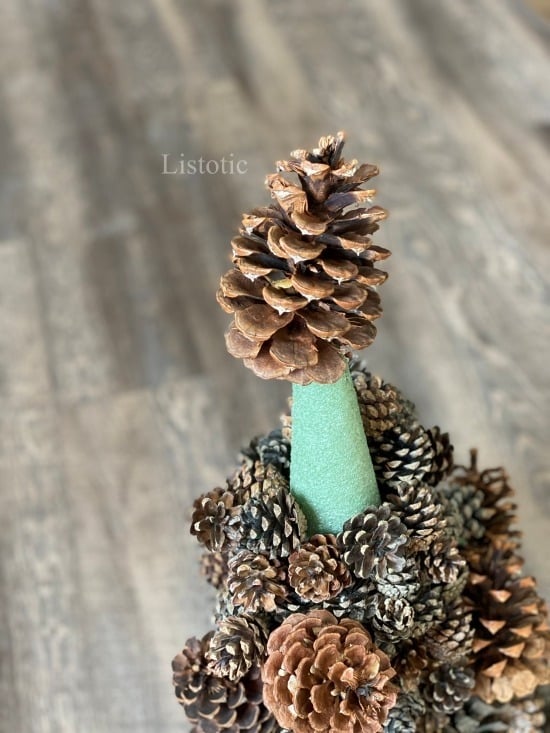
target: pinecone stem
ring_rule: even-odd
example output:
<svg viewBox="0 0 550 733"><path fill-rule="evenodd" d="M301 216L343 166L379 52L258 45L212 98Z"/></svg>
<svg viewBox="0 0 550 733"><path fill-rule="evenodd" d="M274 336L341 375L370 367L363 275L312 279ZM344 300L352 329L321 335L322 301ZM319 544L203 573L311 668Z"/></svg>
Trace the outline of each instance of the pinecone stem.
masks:
<svg viewBox="0 0 550 733"><path fill-rule="evenodd" d="M359 408L349 369L344 374L337 382L327 384L313 383L305 386L293 384L292 422L293 426L290 474L291 491L307 517L309 533L338 533L347 519L362 512L368 506L378 506L381 502L373 467L363 427Z"/></svg>

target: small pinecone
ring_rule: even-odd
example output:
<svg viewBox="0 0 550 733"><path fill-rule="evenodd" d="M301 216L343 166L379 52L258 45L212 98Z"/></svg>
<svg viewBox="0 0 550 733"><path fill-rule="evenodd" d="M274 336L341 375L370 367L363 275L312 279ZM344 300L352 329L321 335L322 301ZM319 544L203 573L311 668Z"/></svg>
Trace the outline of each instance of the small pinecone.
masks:
<svg viewBox="0 0 550 733"><path fill-rule="evenodd" d="M318 534L312 537L290 556L289 560L288 575L289 583L299 596L313 603L321 603L339 594L341 590L351 584L351 576L345 564L340 558L335 536L330 534L326 535Z"/></svg>
<svg viewBox="0 0 550 733"><path fill-rule="evenodd" d="M536 581L532 578L521 575L522 562L505 543L504 546L490 545L478 551L469 553L470 576L464 592L464 599L472 612L475 634L473 642L474 668L476 675L476 694L487 702L509 702L514 696L523 697L533 694L537 686L550 681L549 663L549 638L545 605L536 592Z"/></svg>
<svg viewBox="0 0 550 733"><path fill-rule="evenodd" d="M396 493L388 495L388 500L394 507L394 512L406 527L409 533L409 547L411 551L425 549L435 540L440 538L446 529L446 520L444 514L444 507L440 499L431 487L424 484L414 486L402 482L395 486Z"/></svg>
<svg viewBox="0 0 550 733"><path fill-rule="evenodd" d="M345 617L364 622L368 616L370 607L378 595L376 587L371 580L358 579L351 585L343 590L335 597L323 603L323 607L339 619Z"/></svg>
<svg viewBox="0 0 550 733"><path fill-rule="evenodd" d="M503 468L486 469L480 472L477 467L477 451L472 450L470 467L455 466L444 489L448 500L456 509L461 520L460 532L471 542L485 539L491 542L506 543L512 548L518 548L521 533L513 528L516 518L517 506L513 500L514 492L508 481L508 477Z"/></svg>
<svg viewBox="0 0 550 733"><path fill-rule="evenodd" d="M235 497L235 503L239 505L244 505L254 496L262 492L266 475L266 467L260 460L252 461L246 459L232 477L228 481L228 490L232 491Z"/></svg>
<svg viewBox="0 0 550 733"><path fill-rule="evenodd" d="M372 576L376 579L382 579L392 572L398 572L404 568L406 561L404 555L404 547L407 541L407 529L393 512L390 504L384 503L377 507L369 507L362 513L352 518L345 523L342 531L338 536L338 541L344 560L357 577L366 579Z"/></svg>
<svg viewBox="0 0 550 733"><path fill-rule="evenodd" d="M305 536L307 524L303 513L288 488L288 483L276 470L273 466L268 466L262 492L252 497L244 507L240 517L240 544L251 551L264 554L272 558L286 558L299 547L302 537Z"/></svg>
<svg viewBox="0 0 550 733"><path fill-rule="evenodd" d="M465 483L455 483L451 481L442 481L438 487L438 492L444 501L446 522L449 529L461 547L467 547L476 543L485 536L485 523L490 520L493 515L493 511L484 506L484 494L475 484Z"/></svg>
<svg viewBox="0 0 550 733"><path fill-rule="evenodd" d="M389 251L372 244L371 236L378 228L378 222L386 218L387 212L379 207L362 208L362 203L370 200L375 192L359 188L379 172L376 166L345 161L341 156L344 139L343 134L321 138L318 148L311 151L295 150L288 161L278 161L276 172L265 179L275 203L244 215L240 235L232 240L234 268L222 277L217 297L222 309L234 315L234 321L226 335L227 350L262 378L286 379L299 384L335 382L343 373L346 364L340 355L368 346L375 338L376 330L372 321L381 315L380 299L374 288L385 281L387 274L373 267L376 262L389 256ZM280 173L297 174L298 184L290 181Z"/></svg>
<svg viewBox="0 0 550 733"><path fill-rule="evenodd" d="M204 576L208 583L218 590L224 588L226 584L228 571L227 558L225 554L218 552L206 552L201 555L200 566L201 574Z"/></svg>
<svg viewBox="0 0 550 733"><path fill-rule="evenodd" d="M418 595L414 601L413 606L415 613L416 624L415 629L415 636L423 635L431 626L444 622L446 610L442 589L445 586L439 585L437 586L426 586L422 587Z"/></svg>
<svg viewBox="0 0 550 733"><path fill-rule="evenodd" d="M379 437L386 431L396 426L408 428L414 423L415 419L411 404L406 402L397 388L390 384L386 383L379 377L368 372L366 365L358 360L352 359L350 363L350 370L356 392L365 433L369 437Z"/></svg>
<svg viewBox="0 0 550 733"><path fill-rule="evenodd" d="M228 490L220 488L216 488L195 500L191 523L191 534L196 536L199 542L211 551L219 551L231 543L233 530L239 518L240 507L236 503L234 494Z"/></svg>
<svg viewBox="0 0 550 733"><path fill-rule="evenodd" d="M444 620L439 624L429 627L425 632L423 639L427 651L431 658L439 662L456 663L460 658L470 655L474 630L472 626L472 618L461 597L455 600L447 611Z"/></svg>
<svg viewBox="0 0 550 733"><path fill-rule="evenodd" d="M244 616L230 616L220 621L216 632L212 636L206 656L209 666L215 676L226 677L233 681L241 679L260 659L264 652L267 638L267 630L258 619L243 615Z"/></svg>
<svg viewBox="0 0 550 733"><path fill-rule="evenodd" d="M455 666L444 664L431 671L423 691L426 701L430 703L436 712L448 715L460 709L471 696L475 684L473 671L465 666Z"/></svg>
<svg viewBox="0 0 550 733"><path fill-rule="evenodd" d="M417 596L420 587L418 567L413 556L407 558L404 567L399 571L390 571L384 578L376 580L376 587L379 593L389 598L404 598L409 600Z"/></svg>
<svg viewBox="0 0 550 733"><path fill-rule="evenodd" d="M453 467L453 446L450 442L450 438L448 433L442 433L439 427L436 426L427 430L430 439L434 454L432 464L430 469L426 474L424 481L431 486L435 486L448 476Z"/></svg>
<svg viewBox="0 0 550 733"><path fill-rule="evenodd" d="M267 557L243 549L229 560L228 588L233 605L244 613L252 613L261 612L274 613L287 595L286 574L284 570L276 559L270 561Z"/></svg>
<svg viewBox="0 0 550 733"><path fill-rule="evenodd" d="M386 491L395 489L399 484L403 482L410 486L415 486L422 482L425 475L431 468L434 457L434 452L429 435L421 425L417 424L408 429L399 425L384 432L381 436L373 438L368 442L375 472L379 482Z"/></svg>
<svg viewBox="0 0 550 733"><path fill-rule="evenodd" d="M497 704L489 705L477 697L472 697L465 705L463 709L454 714L452 731L458 733L542 733L545 721L545 716L543 710L543 701L531 697L506 704Z"/></svg>
<svg viewBox="0 0 550 733"><path fill-rule="evenodd" d="M258 460L264 465L274 465L281 474L286 477L289 475L290 465L290 452L291 448L290 441L284 437L280 428L272 431L266 435L257 437L252 440L248 447L243 449L241 452L245 460L253 464Z"/></svg>
<svg viewBox="0 0 550 733"><path fill-rule="evenodd" d="M457 582L460 574L466 567L466 560L461 556L455 541L450 534L442 534L424 551L420 552L418 556L418 561L421 567L431 582L436 583L452 584Z"/></svg>
<svg viewBox="0 0 550 733"><path fill-rule="evenodd" d="M391 598L379 596L369 610L370 619L373 627L376 631L377 640L396 642L410 637L415 623L414 609L406 599L402 598Z"/></svg>
<svg viewBox="0 0 550 733"><path fill-rule="evenodd" d="M342 733L356 733L360 731L381 732L389 711L396 701L397 689L390 681L395 674L388 658L373 642L369 634L361 624L349 619L339 621L327 611L318 610L305 614L294 614L270 635L267 646L268 656L262 670L265 703L272 711L281 726L299 733L338 731Z"/></svg>
<svg viewBox="0 0 550 733"><path fill-rule="evenodd" d="M245 730L251 733L274 733L277 725L262 701L262 684L259 667L254 667L238 682L213 676L207 666L206 655L212 634L210 632L202 640L190 639L182 653L177 655L172 663L175 693L196 733L240 733Z"/></svg>
<svg viewBox="0 0 550 733"><path fill-rule="evenodd" d="M425 713L425 701L417 694L404 692L400 691L398 695L396 704L390 711L385 725L383 729L386 733L416 733L417 729L417 721Z"/></svg>

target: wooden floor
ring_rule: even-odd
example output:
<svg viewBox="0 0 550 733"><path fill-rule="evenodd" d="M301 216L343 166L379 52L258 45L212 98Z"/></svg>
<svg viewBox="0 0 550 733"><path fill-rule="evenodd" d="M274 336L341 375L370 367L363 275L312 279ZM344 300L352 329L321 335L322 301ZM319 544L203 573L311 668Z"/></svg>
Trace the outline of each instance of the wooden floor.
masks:
<svg viewBox="0 0 550 733"><path fill-rule="evenodd" d="M0 192L0 733L173 733L187 729L171 692L169 661L189 636L207 629L210 595L196 579L196 549L186 529L191 498L222 481L242 440L275 424L289 389L285 384L264 384L224 353L223 333L227 321L213 300L217 279L227 265L229 240L245 207L266 202L262 179L290 149L312 145L322 133L348 130L348 155L380 164L379 201L393 214L377 241L393 249L379 338L368 355L373 369L399 384L418 405L423 420L451 430L459 459L477 444L483 465L506 464L519 494L527 564L550 597L550 185L550 26L519 0L452 2L399 0L298 3L287 0L1 0L0 5L0 154L3 176ZM244 175L162 175L164 153L174 158L247 161Z"/></svg>

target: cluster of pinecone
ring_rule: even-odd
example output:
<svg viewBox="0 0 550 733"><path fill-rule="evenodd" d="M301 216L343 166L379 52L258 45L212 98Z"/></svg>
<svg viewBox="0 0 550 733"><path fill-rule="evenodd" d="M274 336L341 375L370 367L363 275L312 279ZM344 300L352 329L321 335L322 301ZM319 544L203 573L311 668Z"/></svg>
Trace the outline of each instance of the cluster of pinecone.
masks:
<svg viewBox="0 0 550 733"><path fill-rule="evenodd" d="M350 519L339 534L308 536L304 516L289 490L291 420L286 416L283 428L253 441L243 453L242 465L225 486L212 490L195 501L191 531L205 548L202 573L217 590L216 630L199 641L192 639L174 661L175 691L197 733L277 731L363 733L372 731L470 733L477 731L541 731L544 721L536 687L549 682L548 655L550 641L544 604L531 577L523 575L511 488L503 469L478 470L475 452L468 467L455 466L449 437L437 428L425 429L415 417L413 406L393 386L368 373L362 365L352 361L351 370L383 502Z"/></svg>

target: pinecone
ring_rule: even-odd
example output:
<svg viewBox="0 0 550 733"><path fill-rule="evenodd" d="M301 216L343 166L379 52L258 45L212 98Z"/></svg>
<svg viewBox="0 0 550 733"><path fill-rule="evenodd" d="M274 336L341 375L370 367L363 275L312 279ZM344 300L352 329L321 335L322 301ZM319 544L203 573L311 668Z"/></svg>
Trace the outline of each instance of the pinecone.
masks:
<svg viewBox="0 0 550 733"><path fill-rule="evenodd" d="M234 682L241 679L252 667L258 663L264 652L267 639L267 630L258 618L243 615L226 617L219 622L218 628L210 640L209 647L206 653L206 657L213 674L220 677L227 677Z"/></svg>
<svg viewBox="0 0 550 733"><path fill-rule="evenodd" d="M475 684L473 671L463 665L454 666L447 664L443 664L435 669L429 674L427 682L423 690L424 696L436 712L448 715L460 709L471 696Z"/></svg>
<svg viewBox="0 0 550 733"><path fill-rule="evenodd" d="M234 606L245 613L265 612L270 613L275 612L287 594L286 574L277 559L270 560L264 556L243 549L229 560L228 590Z"/></svg>
<svg viewBox="0 0 550 733"><path fill-rule="evenodd" d="M340 592L337 596L323 603L323 608L329 611L336 617L340 619L344 617L364 622L369 613L369 609L371 605L377 597L377 588L371 580L357 579L354 583Z"/></svg>
<svg viewBox="0 0 550 733"><path fill-rule="evenodd" d="M382 596L378 596L375 601L369 609L369 615L372 626L376 631L377 640L396 642L407 638L411 635L415 622L414 610L409 601L403 598L390 598Z"/></svg>
<svg viewBox="0 0 550 733"><path fill-rule="evenodd" d="M294 614L270 635L267 646L268 656L262 670L265 703L272 711L281 726L299 733L338 731L342 733L377 732L382 730L390 709L396 702L397 688L389 681L395 674L386 655L374 645L369 634L361 624L349 619L339 621L327 611L319 610L304 614Z"/></svg>
<svg viewBox="0 0 550 733"><path fill-rule="evenodd" d="M400 392L392 385L384 382L381 378L370 373L365 364L353 358L350 362L350 370L357 396L363 424L367 437L379 437L386 431L396 426L408 428L416 422L412 408L412 404L405 401Z"/></svg>
<svg viewBox="0 0 550 733"><path fill-rule="evenodd" d="M219 590L225 587L228 573L227 558L225 554L218 552L206 552L202 554L200 562L200 571L210 585Z"/></svg>
<svg viewBox="0 0 550 733"><path fill-rule="evenodd" d="M425 549L434 541L441 538L446 528L446 520L444 514L444 507L440 499L433 489L424 484L418 485L411 485L400 481L395 487L396 493L390 494L387 498L394 508L394 513L409 530L409 550L414 551Z"/></svg>
<svg viewBox="0 0 550 733"><path fill-rule="evenodd" d="M304 515L288 488L288 483L276 470L273 466L268 466L262 492L253 496L244 507L240 517L240 544L251 551L264 554L272 558L286 558L299 547L301 539L305 535L307 524Z"/></svg>
<svg viewBox="0 0 550 733"><path fill-rule="evenodd" d="M404 567L399 571L391 571L383 579L376 579L376 587L379 593L389 598L404 598L410 600L416 597L420 588L418 567L413 557L407 557Z"/></svg>
<svg viewBox="0 0 550 733"><path fill-rule="evenodd" d="M234 494L230 491L220 488L216 488L201 496L194 501L190 533L196 536L199 542L211 551L220 551L232 542L233 530L239 517L240 507L236 504Z"/></svg>
<svg viewBox="0 0 550 733"><path fill-rule="evenodd" d="M220 678L213 676L208 668L205 655L213 634L209 633L202 640L190 639L182 653L177 655L172 663L175 693L188 718L194 725L193 731L197 733L217 733L222 730L226 733L240 733L245 730L254 733L275 733L276 723L262 702L262 684L259 667L254 667L238 682L233 682L226 678Z"/></svg>
<svg viewBox="0 0 550 733"><path fill-rule="evenodd" d="M441 622L426 629L423 639L426 649L431 658L439 662L445 661L452 664L456 663L461 657L470 656L474 631L472 625L472 617L464 603L461 596L454 601Z"/></svg>
<svg viewBox="0 0 550 733"><path fill-rule="evenodd" d="M542 733L544 727L545 719L542 700L530 697L513 703L489 705L477 697L472 697L465 705L463 709L454 714L452 733L463 733Z"/></svg>
<svg viewBox="0 0 550 733"><path fill-rule="evenodd" d="M386 502L377 507L368 507L365 512L350 519L345 523L342 531L338 536L338 542L342 552L344 560L357 577L383 579L388 573L401 571L405 567L404 547L407 541L407 529L392 512L392 507Z"/></svg>
<svg viewBox="0 0 550 733"><path fill-rule="evenodd" d="M347 568L340 558L335 536L330 534L326 535L318 534L312 537L290 556L289 560L288 575L289 583L299 596L313 603L320 603L339 594L341 590L351 584L351 576Z"/></svg>
<svg viewBox="0 0 550 733"><path fill-rule="evenodd" d="M470 532L470 540L474 539L507 544L512 548L518 548L521 533L513 528L516 518L517 505L511 500L515 493L508 481L508 477L503 468L486 469L480 473L477 467L477 451L471 450L471 462L469 467L456 466L449 478L449 486L446 491L450 501L454 501L463 519L463 530L466 535ZM479 524L484 531L480 537Z"/></svg>
<svg viewBox="0 0 550 733"><path fill-rule="evenodd" d="M354 160L347 163L340 157L345 138L339 132L336 137L323 137L314 151L297 150L291 153L291 160L277 162L278 173L267 176L267 185L275 202L244 215L240 235L232 240L234 268L222 277L217 297L223 309L235 317L226 337L228 352L240 359L260 377L286 379L299 384L335 382L347 366L340 355L370 345L377 331L371 321L381 315L380 300L374 288L386 279L386 273L376 269L373 263L390 255L388 251L372 244L371 236L388 213L379 207L361 208L376 193L359 187L379 172L375 165L360 165ZM298 185L281 176L281 172L298 176Z"/></svg>
<svg viewBox="0 0 550 733"><path fill-rule="evenodd" d="M239 468L228 481L228 490L232 491L235 497L235 504L241 506L245 504L254 496L262 492L266 475L266 466L259 460L252 461L246 458Z"/></svg>
<svg viewBox="0 0 550 733"><path fill-rule="evenodd" d="M455 483L451 480L441 482L437 488L438 494L443 498L445 517L448 528L456 539L460 547L468 547L483 539L485 532L485 526L494 514L492 510L484 506L485 498L484 493L475 484L467 483Z"/></svg>
<svg viewBox="0 0 550 733"><path fill-rule="evenodd" d="M473 642L474 664L476 675L476 694L487 702L509 702L514 696L523 697L533 694L537 686L550 680L548 664L549 638L545 605L537 594L535 579L521 575L522 562L506 544L499 545L490 545L478 551L469 553L470 576L464 592L464 598L472 612L475 634Z"/></svg>
<svg viewBox="0 0 550 733"><path fill-rule="evenodd" d="M374 468L378 481L386 491L395 490L400 483L404 483L410 486L415 486L421 483L426 473L430 471L434 458L434 452L429 435L421 425L417 424L409 428L397 426L385 431L381 436L372 438L369 442L369 446Z"/></svg>
<svg viewBox="0 0 550 733"><path fill-rule="evenodd" d="M454 538L448 533L442 534L438 538L431 543L427 550L420 552L417 558L420 566L429 579L433 583L440 583L451 584L456 583L461 573L466 568L466 561L460 554Z"/></svg>
<svg viewBox="0 0 550 733"><path fill-rule="evenodd" d="M241 452L245 460L253 465L256 461L260 461L262 465L273 465L283 476L288 477L290 469L290 441L284 437L280 428L272 431L265 436L260 436L253 439L248 447L244 448Z"/></svg>
<svg viewBox="0 0 550 733"><path fill-rule="evenodd" d="M415 636L420 636L424 634L428 628L444 621L446 612L443 585L428 585L421 588L419 593L414 600L413 605L416 620L415 631Z"/></svg>
<svg viewBox="0 0 550 733"><path fill-rule="evenodd" d="M439 427L436 426L427 430L432 446L434 456L430 470L426 474L424 481L431 486L435 486L448 476L452 469L453 465L453 446L450 442L450 438L448 433L442 433Z"/></svg>
<svg viewBox="0 0 550 733"><path fill-rule="evenodd" d="M389 712L388 718L383 730L387 733L416 733L417 729L417 720L425 713L425 701L417 694L400 691L398 695L396 704Z"/></svg>
<svg viewBox="0 0 550 733"><path fill-rule="evenodd" d="M392 657L392 664L396 670L399 683L403 690L417 695L419 682L431 665L432 663L426 648L421 639L412 639L404 639L396 648L396 653Z"/></svg>

